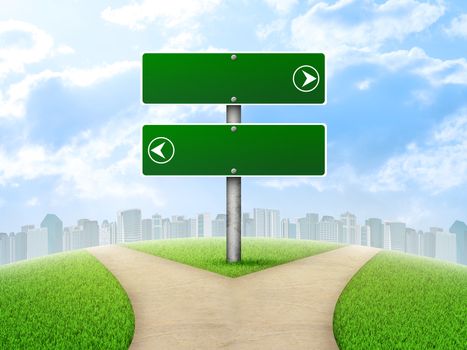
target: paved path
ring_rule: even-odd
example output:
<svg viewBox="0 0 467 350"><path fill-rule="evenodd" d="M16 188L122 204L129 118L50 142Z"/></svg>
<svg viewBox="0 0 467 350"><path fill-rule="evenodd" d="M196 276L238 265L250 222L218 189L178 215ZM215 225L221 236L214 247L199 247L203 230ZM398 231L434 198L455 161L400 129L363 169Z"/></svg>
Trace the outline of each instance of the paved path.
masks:
<svg viewBox="0 0 467 350"><path fill-rule="evenodd" d="M135 314L136 321L135 334L130 349L282 349L337 349L332 328L332 321L335 304L342 290L350 279L378 250L356 246L349 246L233 279L119 246L106 246L89 249L117 278L129 295Z"/></svg>

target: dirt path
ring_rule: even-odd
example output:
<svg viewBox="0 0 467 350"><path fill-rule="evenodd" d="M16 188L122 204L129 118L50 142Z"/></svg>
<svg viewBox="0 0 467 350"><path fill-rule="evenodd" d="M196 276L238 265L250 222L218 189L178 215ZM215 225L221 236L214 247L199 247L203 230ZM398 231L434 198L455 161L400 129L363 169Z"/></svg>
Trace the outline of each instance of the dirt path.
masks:
<svg viewBox="0 0 467 350"><path fill-rule="evenodd" d="M122 247L106 246L89 249L116 277L128 293L135 313L136 327L131 349L300 349L338 349L333 335L332 322L334 308L341 291L358 269L377 253L377 249L354 246L349 246L237 278L233 279Z"/></svg>

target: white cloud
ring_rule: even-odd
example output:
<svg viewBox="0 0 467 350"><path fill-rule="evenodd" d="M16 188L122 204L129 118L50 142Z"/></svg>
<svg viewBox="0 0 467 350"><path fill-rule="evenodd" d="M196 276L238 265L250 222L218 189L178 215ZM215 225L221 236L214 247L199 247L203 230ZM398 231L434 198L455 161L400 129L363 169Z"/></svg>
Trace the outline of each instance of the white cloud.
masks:
<svg viewBox="0 0 467 350"><path fill-rule="evenodd" d="M0 38L5 38L11 35L24 35L31 41L31 45L27 46L11 44L0 47L0 79L10 72L20 73L24 71L26 65L42 61L44 59L51 53L54 42L51 36L37 27L29 23L15 20L9 20L5 21L0 21Z"/></svg>
<svg viewBox="0 0 467 350"><path fill-rule="evenodd" d="M270 35L274 33L281 32L285 29L287 22L282 19L278 19L268 24L262 25L258 25L256 32L256 36L260 39L263 40L267 39Z"/></svg>
<svg viewBox="0 0 467 350"><path fill-rule="evenodd" d="M39 199L37 197L34 197L30 198L30 199L26 201L26 206L30 207L34 207L38 205L39 205Z"/></svg>
<svg viewBox="0 0 467 350"><path fill-rule="evenodd" d="M457 114L444 120L429 136L425 142L420 145L416 143L409 144L404 153L388 159L375 175L376 181L368 180L374 183L369 187L373 191L402 191L412 184L416 184L428 192L437 193L463 185L467 183L467 109L463 109Z"/></svg>
<svg viewBox="0 0 467 350"><path fill-rule="evenodd" d="M413 69L413 72L427 79L432 85L437 86L450 84L459 85L467 85L467 60L464 58L449 60L443 60L426 57L424 64L417 68Z"/></svg>
<svg viewBox="0 0 467 350"><path fill-rule="evenodd" d="M162 52L182 52L190 50L198 46L201 46L204 41L204 36L196 31L189 31L191 32L185 31L187 32L182 32L175 35L176 36L169 37L164 45L159 51Z"/></svg>
<svg viewBox="0 0 467 350"><path fill-rule="evenodd" d="M358 90L364 91L369 89L373 81L370 79L367 79L357 82L356 86Z"/></svg>
<svg viewBox="0 0 467 350"><path fill-rule="evenodd" d="M196 1L188 0L173 0L169 1L163 0L145 0L137 3L133 2L118 8L107 7L102 11L101 16L106 21L128 27L133 30L143 30L151 23L160 20L165 27L175 27L179 25L188 23L195 18L211 11L220 4L221 0L200 0Z"/></svg>
<svg viewBox="0 0 467 350"><path fill-rule="evenodd" d="M266 3L272 8L276 11L281 14L285 14L289 12L298 2L298 0L265 0Z"/></svg>
<svg viewBox="0 0 467 350"><path fill-rule="evenodd" d="M140 62L136 61L123 61L96 67L81 69L73 68L58 72L47 70L37 73L28 75L20 81L9 86L5 92L0 91L0 118L5 117L23 117L26 112L26 105L31 92L39 85L51 79L60 79L65 85L81 87L85 87L93 85L115 76L140 67Z"/></svg>
<svg viewBox="0 0 467 350"><path fill-rule="evenodd" d="M155 205L160 205L164 202L157 189L152 186L147 185L147 179L140 175L141 163L141 150L140 141L142 124L180 122L186 121L195 116L202 115L206 118L217 118L221 115L221 109L216 106L161 106L148 108L142 106L130 112L133 117L116 119L96 131L87 130L73 138L65 145L58 149L54 150L43 144L26 144L8 153L0 147L0 186L12 185L21 181L27 181L45 177L53 177L57 179L55 190L55 194L63 197L83 199L142 198L150 199Z"/></svg>
<svg viewBox="0 0 467 350"><path fill-rule="evenodd" d="M68 69L58 73L58 77L64 81L64 82L74 86L83 87L90 86L111 78L117 75L122 74L135 69L140 69L141 65L140 61L122 61L108 64L91 68L78 69L74 68Z"/></svg>
<svg viewBox="0 0 467 350"><path fill-rule="evenodd" d="M315 52L323 52L327 55L329 60L340 67L359 62L369 56L380 53L386 43L396 40L400 41L412 34L420 32L426 29L434 23L444 14L445 8L441 2L433 3L427 3L414 0L389 0L383 3L378 3L373 0L362 1L340 0L331 4L320 2L312 6L308 12L294 19L291 26L292 36L292 45L301 50ZM357 18L351 22L345 18Z"/></svg>
<svg viewBox="0 0 467 350"><path fill-rule="evenodd" d="M61 46L57 47L56 51L58 54L62 54L66 55L75 53L75 51L72 47L65 45L59 45Z"/></svg>
<svg viewBox="0 0 467 350"><path fill-rule="evenodd" d="M452 36L456 36L460 37L467 38L467 14L462 14L451 21L450 25L446 30L447 33Z"/></svg>
<svg viewBox="0 0 467 350"><path fill-rule="evenodd" d="M434 58L427 55L421 48L416 47L409 50L400 50L373 56L367 59L366 62L380 65L392 71L396 71L404 68L428 81L434 86L438 86L451 84L460 85L467 85L467 61L465 58L445 60Z"/></svg>
<svg viewBox="0 0 467 350"><path fill-rule="evenodd" d="M333 169L328 169L326 177L305 177L269 178L257 181L259 185L272 188L279 190L283 190L289 188L294 188L302 186L308 186L314 188L316 191L321 192L332 190L332 191L343 192L348 185L359 185L359 180L355 171L350 165L346 164Z"/></svg>

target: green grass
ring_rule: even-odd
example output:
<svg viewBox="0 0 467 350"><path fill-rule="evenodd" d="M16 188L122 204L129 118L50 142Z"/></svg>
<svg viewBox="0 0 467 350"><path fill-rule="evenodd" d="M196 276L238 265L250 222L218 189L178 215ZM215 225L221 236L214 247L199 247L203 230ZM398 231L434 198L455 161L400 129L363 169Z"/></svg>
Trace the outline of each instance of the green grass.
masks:
<svg viewBox="0 0 467 350"><path fill-rule="evenodd" d="M0 349L127 349L132 339L134 331L134 314L127 295L113 275L91 255L85 251L58 254L47 257L0 267Z"/></svg>
<svg viewBox="0 0 467 350"><path fill-rule="evenodd" d="M143 252L210 271L230 277L237 277L302 258L310 256L334 249L340 246L335 244L312 241L300 241L273 239L242 239L242 261L238 263L226 263L226 239L205 238L203 239L188 239L153 241L145 241L127 244L124 246Z"/></svg>
<svg viewBox="0 0 467 350"><path fill-rule="evenodd" d="M343 291L337 303L334 315L334 332L338 345L342 349L467 349L467 267L409 255L386 252L381 252L360 269Z"/></svg>

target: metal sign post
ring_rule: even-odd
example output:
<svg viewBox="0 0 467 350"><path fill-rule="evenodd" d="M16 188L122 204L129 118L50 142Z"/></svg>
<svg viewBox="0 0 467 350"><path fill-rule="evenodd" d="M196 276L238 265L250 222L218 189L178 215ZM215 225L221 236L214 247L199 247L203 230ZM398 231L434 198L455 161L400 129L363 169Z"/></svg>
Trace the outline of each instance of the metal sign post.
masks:
<svg viewBox="0 0 467 350"><path fill-rule="evenodd" d="M241 177L226 177L226 212L227 218L226 235L227 242L226 246L227 262L239 262L241 259L241 214ZM232 124L241 124L241 105L226 105L226 122ZM233 175L237 174L237 169L234 167L230 170ZM236 126L232 126L231 131L236 133L237 129Z"/></svg>

